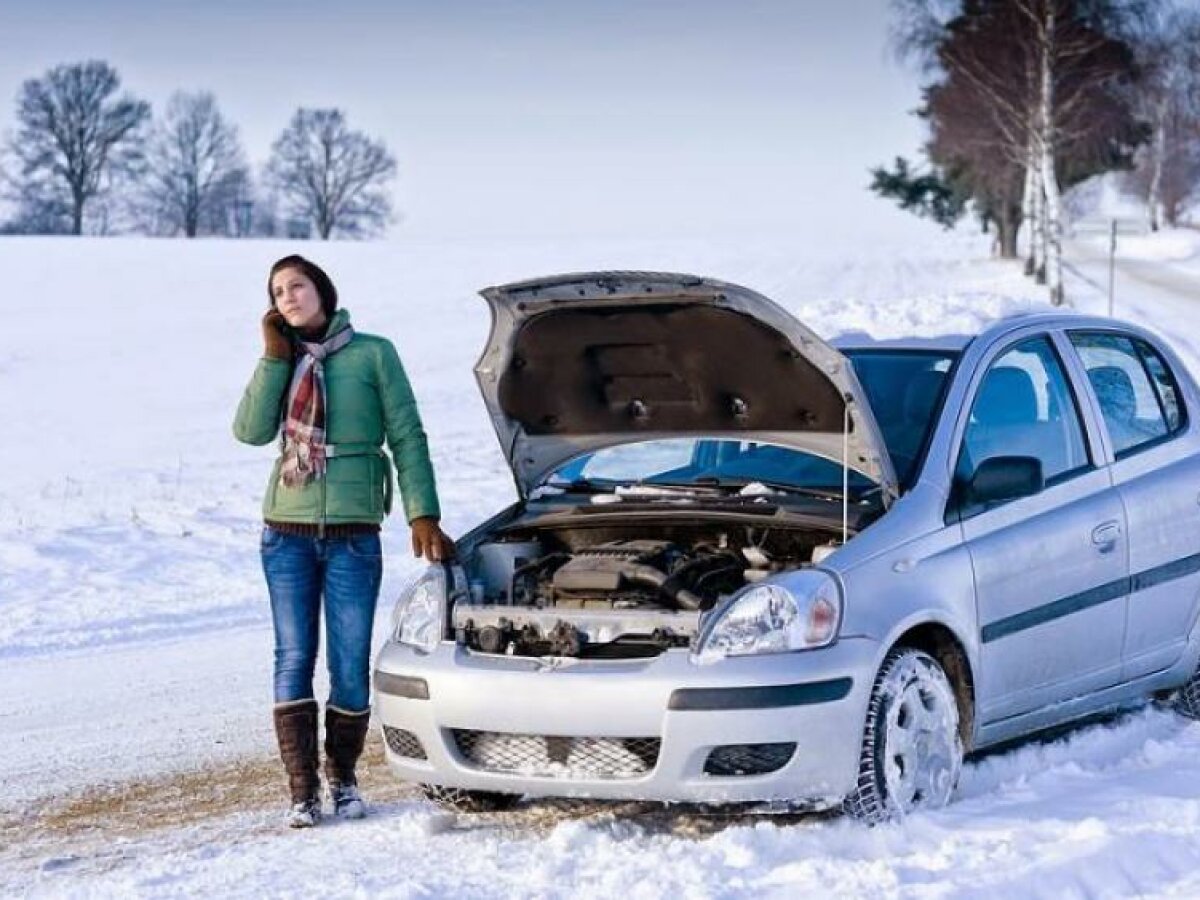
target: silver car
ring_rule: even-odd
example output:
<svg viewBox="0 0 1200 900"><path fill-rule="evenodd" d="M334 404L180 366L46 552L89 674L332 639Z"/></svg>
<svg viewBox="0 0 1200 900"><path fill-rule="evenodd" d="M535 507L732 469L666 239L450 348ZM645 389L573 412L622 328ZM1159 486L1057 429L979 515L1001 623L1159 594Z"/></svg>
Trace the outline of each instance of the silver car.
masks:
<svg viewBox="0 0 1200 900"><path fill-rule="evenodd" d="M1150 696L1175 692L1181 713L1200 716L1200 467L1197 386L1170 347L1138 327L1108 319L1046 313L1006 318L975 337L827 343L773 302L741 286L687 275L615 272L556 276L484 290L494 325L475 372L521 499L462 538L454 564L430 568L402 595L375 670L376 701L392 770L447 805L466 810L501 809L525 795L834 807L872 821L949 801L966 753Z"/></svg>

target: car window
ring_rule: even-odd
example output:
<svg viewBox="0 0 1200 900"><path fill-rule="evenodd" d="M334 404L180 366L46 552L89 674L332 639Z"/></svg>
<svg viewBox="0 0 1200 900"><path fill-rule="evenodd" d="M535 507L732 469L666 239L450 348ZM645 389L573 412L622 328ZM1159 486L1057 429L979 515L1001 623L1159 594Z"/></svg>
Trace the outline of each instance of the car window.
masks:
<svg viewBox="0 0 1200 900"><path fill-rule="evenodd" d="M1129 337L1110 333L1072 332L1070 338L1086 368L1116 454L1119 458L1162 438L1178 428L1181 420L1177 386L1157 354L1143 342L1141 348ZM1158 375L1151 379L1152 366L1158 368Z"/></svg>
<svg viewBox="0 0 1200 900"><path fill-rule="evenodd" d="M923 450L935 419L955 357L943 351L889 350L848 350L847 354L866 393L897 476L902 486L909 487L917 476Z"/></svg>
<svg viewBox="0 0 1200 900"><path fill-rule="evenodd" d="M1040 460L1044 482L1050 485L1086 468L1090 464L1077 405L1060 362L1047 338L1035 338L1021 343L1001 355L989 368L978 388L960 449L956 473L962 479L969 479L983 460L1001 456L1033 457Z"/></svg>
<svg viewBox="0 0 1200 900"><path fill-rule="evenodd" d="M1170 369L1159 353L1145 341L1134 339L1134 343L1138 348L1143 362L1146 366L1159 399L1169 432L1173 434L1181 429L1184 423L1184 410L1178 385Z"/></svg>

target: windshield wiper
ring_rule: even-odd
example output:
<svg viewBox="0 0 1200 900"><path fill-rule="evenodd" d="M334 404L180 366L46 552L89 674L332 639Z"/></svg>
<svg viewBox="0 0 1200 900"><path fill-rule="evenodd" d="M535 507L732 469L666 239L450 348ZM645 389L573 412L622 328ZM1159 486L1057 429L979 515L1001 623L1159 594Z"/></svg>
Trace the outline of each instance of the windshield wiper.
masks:
<svg viewBox="0 0 1200 900"><path fill-rule="evenodd" d="M577 479L572 481L548 481L537 486L571 493L637 495L647 496L714 495L721 494L720 486L699 482L614 481L596 481L585 479Z"/></svg>
<svg viewBox="0 0 1200 900"><path fill-rule="evenodd" d="M755 477L740 477L736 478L706 475L697 477L694 482L702 485L740 491L751 485L761 485L773 491L815 497L823 499L839 500L843 497L839 487L824 487L802 486L774 480ZM855 490L851 489L851 499L857 499Z"/></svg>
<svg viewBox="0 0 1200 900"><path fill-rule="evenodd" d="M647 495L652 495L656 493L666 495L698 495L715 496L721 494L721 485L711 484L702 480L695 480L683 482L661 481L648 479L625 485L626 493L637 493L640 488Z"/></svg>
<svg viewBox="0 0 1200 900"><path fill-rule="evenodd" d="M601 482L584 479L578 479L570 481L549 481L537 486L555 489L570 493L602 494L615 492L616 488L626 486L625 482Z"/></svg>

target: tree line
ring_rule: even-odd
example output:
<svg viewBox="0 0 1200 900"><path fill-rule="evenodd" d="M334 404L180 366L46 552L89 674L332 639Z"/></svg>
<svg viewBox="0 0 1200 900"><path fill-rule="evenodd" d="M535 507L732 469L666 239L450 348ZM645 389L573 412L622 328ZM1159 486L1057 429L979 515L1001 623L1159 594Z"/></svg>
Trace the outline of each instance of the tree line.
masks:
<svg viewBox="0 0 1200 900"><path fill-rule="evenodd" d="M383 142L351 128L342 109L298 108L272 146L269 162L255 176L248 165L236 126L223 115L213 94L203 91L174 93L160 117L153 114L150 104L122 91L118 72L106 62L96 60L56 66L22 83L16 103L16 126L0 150L0 193L11 213L0 222L0 234L100 234L129 231L158 235L285 236L290 238L371 236L380 233L393 218L389 186L395 175L396 161Z"/></svg>
<svg viewBox="0 0 1200 900"><path fill-rule="evenodd" d="M1125 172L1125 185L1144 198L1149 226L1176 225L1190 202L1200 198L1200 9L1168 0L893 0L895 46L902 58L917 64L925 79L921 106L915 111L928 125L924 167L898 157L893 166L873 169L872 190L949 227L971 210L996 231L999 255L1018 258L1018 234L1026 226L1026 273L1047 286L1052 302L1063 303L1062 246L1065 223L1063 191L1095 175L1113 171Z"/></svg>

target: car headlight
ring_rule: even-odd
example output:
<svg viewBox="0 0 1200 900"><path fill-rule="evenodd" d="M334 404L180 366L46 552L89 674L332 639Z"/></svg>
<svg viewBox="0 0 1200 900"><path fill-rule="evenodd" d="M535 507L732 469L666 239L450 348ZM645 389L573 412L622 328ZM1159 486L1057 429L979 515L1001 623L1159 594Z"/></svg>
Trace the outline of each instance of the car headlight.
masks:
<svg viewBox="0 0 1200 900"><path fill-rule="evenodd" d="M697 663L712 663L728 657L778 653L819 648L831 644L837 635L842 615L843 601L839 583L830 573L816 569L808 569L790 574L786 585L770 582L754 585L733 596L727 604L717 609L701 631L694 656Z"/></svg>
<svg viewBox="0 0 1200 900"><path fill-rule="evenodd" d="M394 640L427 653L433 652L441 639L447 595L447 578L444 566L436 564L428 567L400 597L393 612L392 631Z"/></svg>

